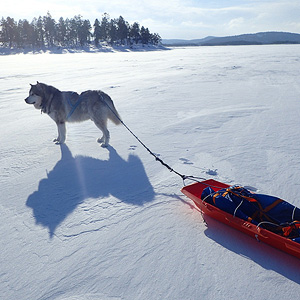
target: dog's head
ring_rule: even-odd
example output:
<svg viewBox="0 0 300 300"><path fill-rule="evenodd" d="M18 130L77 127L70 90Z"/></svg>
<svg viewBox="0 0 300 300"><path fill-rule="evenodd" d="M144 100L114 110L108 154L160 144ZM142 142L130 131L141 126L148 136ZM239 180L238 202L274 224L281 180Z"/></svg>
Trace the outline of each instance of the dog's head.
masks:
<svg viewBox="0 0 300 300"><path fill-rule="evenodd" d="M26 103L29 104L33 104L36 109L41 109L44 96L45 96L44 93L43 84L37 82L37 84L35 85L30 84L31 87L29 91L29 95L25 100Z"/></svg>

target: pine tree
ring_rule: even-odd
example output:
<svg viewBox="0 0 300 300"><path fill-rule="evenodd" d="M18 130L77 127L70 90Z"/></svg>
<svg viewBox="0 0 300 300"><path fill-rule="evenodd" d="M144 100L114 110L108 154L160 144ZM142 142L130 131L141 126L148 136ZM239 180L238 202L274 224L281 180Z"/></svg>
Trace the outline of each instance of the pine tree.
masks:
<svg viewBox="0 0 300 300"><path fill-rule="evenodd" d="M37 24L37 19L35 18L33 18L32 23L31 21L30 25L32 29L32 41L31 43L33 48L38 46L38 41Z"/></svg>
<svg viewBox="0 0 300 300"><path fill-rule="evenodd" d="M161 38L159 34L157 33L153 33L155 34L150 34L150 40L151 44L155 45L159 45L161 42Z"/></svg>
<svg viewBox="0 0 300 300"><path fill-rule="evenodd" d="M53 47L56 37L56 25L55 20L54 20L49 12L47 12L47 14L44 18L43 20L44 24L45 37L48 47Z"/></svg>
<svg viewBox="0 0 300 300"><path fill-rule="evenodd" d="M130 28L129 37L130 35L131 40L135 42L137 45L140 40L140 30L139 25L136 21Z"/></svg>
<svg viewBox="0 0 300 300"><path fill-rule="evenodd" d="M7 16L6 21L3 17L1 22L2 34L1 34L3 41L4 45L6 45L10 48L12 48L16 40L17 32L18 32L17 27L17 25L13 18L8 17Z"/></svg>
<svg viewBox="0 0 300 300"><path fill-rule="evenodd" d="M67 45L67 41L66 39L67 35L67 31L66 24L63 18L64 17L61 17L58 22L58 23L56 27L57 32L56 37L56 39L58 43L58 45L62 46L66 46Z"/></svg>
<svg viewBox="0 0 300 300"><path fill-rule="evenodd" d="M21 33L23 44L23 46L28 47L33 47L35 43L33 37L34 39L34 30L32 26L27 20L23 20L22 35Z"/></svg>
<svg viewBox="0 0 300 300"><path fill-rule="evenodd" d="M94 32L93 34L95 45L96 46L100 45L99 44L99 42L101 38L101 32L100 23L98 19L96 19L94 25Z"/></svg>
<svg viewBox="0 0 300 300"><path fill-rule="evenodd" d="M21 20L19 20L17 25L16 32L16 33L14 37L14 41L18 48L20 48L24 47L22 32L23 30L23 21Z"/></svg>
<svg viewBox="0 0 300 300"><path fill-rule="evenodd" d="M79 32L78 32L81 22L81 16L79 15L75 16L70 21L70 41L72 46L78 46L79 42Z"/></svg>
<svg viewBox="0 0 300 300"><path fill-rule="evenodd" d="M36 44L41 47L45 46L44 45L44 38L45 34L43 20L41 16L39 16L39 17L36 24L36 33L37 37Z"/></svg>
<svg viewBox="0 0 300 300"><path fill-rule="evenodd" d="M107 13L103 13L105 14L103 15L100 27L100 39L103 41L109 41L110 37L109 38L110 24L110 18L108 14Z"/></svg>
<svg viewBox="0 0 300 300"><path fill-rule="evenodd" d="M114 45L118 38L117 33L117 25L115 20L111 20L110 22L109 31L109 41L111 45Z"/></svg>
<svg viewBox="0 0 300 300"><path fill-rule="evenodd" d="M79 41L81 46L83 46L87 44L89 44L90 40L91 32L90 34L91 26L90 22L89 20L85 20L83 21L80 19L78 23L78 29L77 27L78 37Z"/></svg>
<svg viewBox="0 0 300 300"><path fill-rule="evenodd" d="M126 39L127 40L129 32L129 27L127 21L126 23L124 19L121 15L117 20L117 37L121 44L125 44Z"/></svg>
<svg viewBox="0 0 300 300"><path fill-rule="evenodd" d="M140 34L141 38L142 45L143 44L148 44L150 40L150 34L149 29L144 27L143 25L141 28Z"/></svg>

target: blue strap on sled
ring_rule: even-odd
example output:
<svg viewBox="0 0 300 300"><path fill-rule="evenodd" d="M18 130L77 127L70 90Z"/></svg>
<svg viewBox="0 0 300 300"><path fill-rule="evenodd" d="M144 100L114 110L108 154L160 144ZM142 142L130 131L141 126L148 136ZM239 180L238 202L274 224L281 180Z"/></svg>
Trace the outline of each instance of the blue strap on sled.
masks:
<svg viewBox="0 0 300 300"><path fill-rule="evenodd" d="M71 108L71 109L68 115L67 114L67 119L69 119L72 115L80 103L81 101L81 99L80 94L76 102L74 103L76 104L72 104L70 98L72 97L68 97L67 102L68 100L68 103ZM72 94L74 94L73 92Z"/></svg>

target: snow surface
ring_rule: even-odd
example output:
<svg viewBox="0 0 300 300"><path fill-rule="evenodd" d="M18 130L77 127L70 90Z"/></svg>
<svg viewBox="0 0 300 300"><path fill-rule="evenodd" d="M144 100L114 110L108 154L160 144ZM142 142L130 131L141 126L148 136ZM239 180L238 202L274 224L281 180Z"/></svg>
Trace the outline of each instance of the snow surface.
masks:
<svg viewBox="0 0 300 300"><path fill-rule="evenodd" d="M41 300L198 299L298 299L300 291L300 260L254 240L249 237L206 217L207 227L192 201L181 194L182 180L155 161L124 127L109 124L111 135L111 147L103 150L95 140L101 135L92 122L69 124L66 144L60 147L51 141L57 135L53 120L23 102L29 91L29 84L38 81L53 85L62 90L74 90L79 92L89 89L101 89L111 95L124 121L147 146L174 169L184 174L216 179L231 184L242 184L264 193L278 196L300 207L299 190L300 166L299 93L300 45L263 46L178 48L166 51L19 55L1 56L0 95L1 120L0 161L1 214L0 299Z"/></svg>

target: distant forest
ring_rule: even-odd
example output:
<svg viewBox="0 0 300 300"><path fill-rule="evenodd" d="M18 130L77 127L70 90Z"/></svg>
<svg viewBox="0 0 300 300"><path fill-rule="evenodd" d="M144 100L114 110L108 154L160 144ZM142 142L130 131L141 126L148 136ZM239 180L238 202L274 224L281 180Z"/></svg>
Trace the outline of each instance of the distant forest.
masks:
<svg viewBox="0 0 300 300"><path fill-rule="evenodd" d="M149 44L157 45L161 42L161 38L158 33L151 34L149 29L142 26L135 22L131 25L121 16L116 19L111 19L109 15L105 13L100 22L97 18L92 26L89 20L83 19L81 15L77 15L70 19L61 17L58 22L53 18L49 12L43 17L35 18L30 22L25 19L17 21L9 17L0 19L0 46L12 48L25 48L29 47L34 48L69 47L73 48L87 46L93 44L98 47L104 42L112 46L117 45Z"/></svg>

